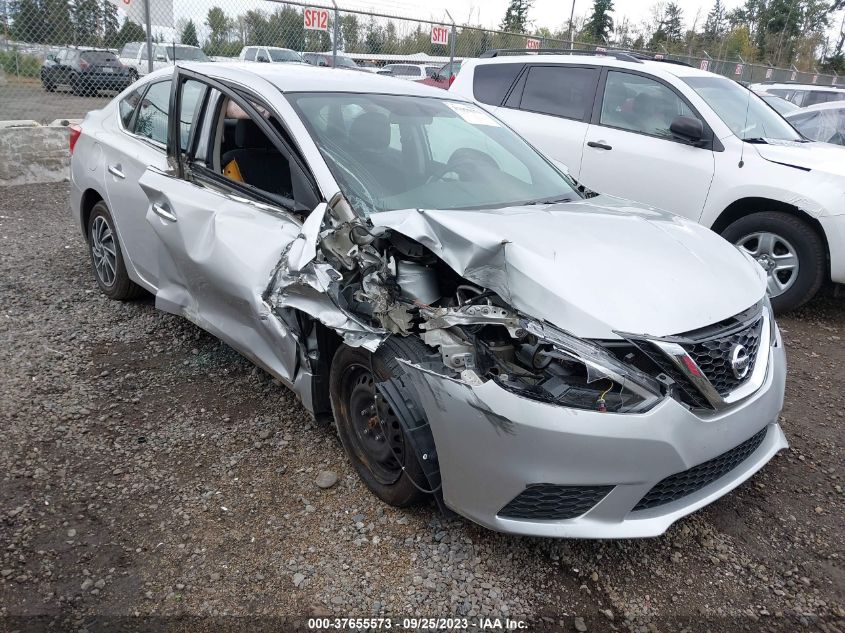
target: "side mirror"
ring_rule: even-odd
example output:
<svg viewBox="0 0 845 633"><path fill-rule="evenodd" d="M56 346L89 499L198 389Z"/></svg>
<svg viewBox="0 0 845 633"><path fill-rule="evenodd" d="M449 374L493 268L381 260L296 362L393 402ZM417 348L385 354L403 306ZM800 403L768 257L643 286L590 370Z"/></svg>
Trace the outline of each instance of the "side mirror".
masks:
<svg viewBox="0 0 845 633"><path fill-rule="evenodd" d="M159 54L155 57L156 61L167 61L167 57L165 55Z"/></svg>
<svg viewBox="0 0 845 633"><path fill-rule="evenodd" d="M698 118L685 116L679 116L674 119L670 125L670 131L672 135L679 139L689 143L696 143L701 141L704 136L704 131L703 124Z"/></svg>

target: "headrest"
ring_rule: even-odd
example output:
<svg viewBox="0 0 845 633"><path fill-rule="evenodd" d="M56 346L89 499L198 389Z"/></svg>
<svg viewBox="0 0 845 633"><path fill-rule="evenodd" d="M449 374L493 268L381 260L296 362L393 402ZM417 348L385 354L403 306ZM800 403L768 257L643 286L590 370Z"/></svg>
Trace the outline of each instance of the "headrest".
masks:
<svg viewBox="0 0 845 633"><path fill-rule="evenodd" d="M236 124L235 133L235 143L238 148L270 148L272 145L268 138L255 122L250 119L239 119Z"/></svg>
<svg viewBox="0 0 845 633"><path fill-rule="evenodd" d="M357 117L351 124L349 132L349 142L362 149L377 150L381 150L387 148L390 142L390 123L388 117L382 113L374 112L365 112Z"/></svg>

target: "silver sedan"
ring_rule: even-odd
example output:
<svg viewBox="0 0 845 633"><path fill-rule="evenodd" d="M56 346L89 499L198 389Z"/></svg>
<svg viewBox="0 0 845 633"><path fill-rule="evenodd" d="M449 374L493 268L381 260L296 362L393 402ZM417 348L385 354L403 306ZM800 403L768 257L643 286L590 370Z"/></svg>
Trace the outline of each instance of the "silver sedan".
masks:
<svg viewBox="0 0 845 633"><path fill-rule="evenodd" d="M534 535L595 538L652 536L739 485L788 444L777 420L783 401L786 356L765 294L767 278L759 266L720 237L688 220L641 205L580 190L570 177L487 111L443 90L375 75L292 65L185 64L149 74L72 131L72 210L90 250L94 279L104 294L118 301L153 292L157 308L182 316L223 340L292 389L312 416L335 424L344 448L362 481L383 501L399 507L430 499L492 529Z"/></svg>

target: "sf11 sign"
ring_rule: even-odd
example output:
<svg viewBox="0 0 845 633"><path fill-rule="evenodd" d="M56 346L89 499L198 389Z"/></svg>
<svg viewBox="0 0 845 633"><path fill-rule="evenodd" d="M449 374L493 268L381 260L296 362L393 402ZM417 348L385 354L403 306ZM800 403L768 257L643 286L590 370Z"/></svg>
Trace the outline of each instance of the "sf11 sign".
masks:
<svg viewBox="0 0 845 633"><path fill-rule="evenodd" d="M539 50L541 44L541 40L532 38L526 38L526 49Z"/></svg>
<svg viewBox="0 0 845 633"><path fill-rule="evenodd" d="M449 41L449 28L441 25L431 25L431 44L448 45Z"/></svg>
<svg viewBox="0 0 845 633"><path fill-rule="evenodd" d="M304 19L304 28L308 30L313 30L328 31L329 12L327 9L309 8L305 8L303 13Z"/></svg>
<svg viewBox="0 0 845 633"><path fill-rule="evenodd" d="M704 71L708 71L709 69L709 61L707 60L701 60L700 65L700 70Z"/></svg>

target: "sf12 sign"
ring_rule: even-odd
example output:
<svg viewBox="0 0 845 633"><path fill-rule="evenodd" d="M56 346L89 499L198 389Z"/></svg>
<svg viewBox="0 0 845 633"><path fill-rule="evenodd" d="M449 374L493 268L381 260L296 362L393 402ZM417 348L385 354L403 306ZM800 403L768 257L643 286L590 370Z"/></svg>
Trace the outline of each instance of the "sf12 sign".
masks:
<svg viewBox="0 0 845 633"><path fill-rule="evenodd" d="M541 44L541 40L532 38L526 38L526 49L539 50Z"/></svg>
<svg viewBox="0 0 845 633"><path fill-rule="evenodd" d="M329 12L327 9L309 8L305 8L303 13L304 17L304 28L310 30L328 31Z"/></svg>
<svg viewBox="0 0 845 633"><path fill-rule="evenodd" d="M431 44L448 45L449 39L449 28L441 25L431 25Z"/></svg>
<svg viewBox="0 0 845 633"><path fill-rule="evenodd" d="M707 60L701 60L700 65L700 70L704 71L708 71L709 69L709 61Z"/></svg>

